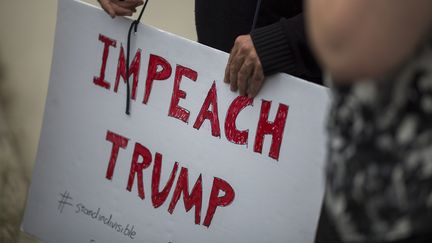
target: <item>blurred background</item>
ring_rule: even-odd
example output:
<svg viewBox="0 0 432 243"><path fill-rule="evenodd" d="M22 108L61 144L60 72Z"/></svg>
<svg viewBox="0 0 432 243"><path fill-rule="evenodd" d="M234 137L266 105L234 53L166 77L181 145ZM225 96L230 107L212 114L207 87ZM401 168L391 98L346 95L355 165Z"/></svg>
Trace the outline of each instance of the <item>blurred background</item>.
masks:
<svg viewBox="0 0 432 243"><path fill-rule="evenodd" d="M20 224L35 158L43 116L52 56L57 6L57 0L30 1L26 0L16 0L12 1L0 0L0 7L0 243L29 242L39 242L30 238L19 231ZM148 24L192 40L196 40L194 17L194 0L150 0L142 21ZM99 6L96 0L84 0L86 2Z"/></svg>

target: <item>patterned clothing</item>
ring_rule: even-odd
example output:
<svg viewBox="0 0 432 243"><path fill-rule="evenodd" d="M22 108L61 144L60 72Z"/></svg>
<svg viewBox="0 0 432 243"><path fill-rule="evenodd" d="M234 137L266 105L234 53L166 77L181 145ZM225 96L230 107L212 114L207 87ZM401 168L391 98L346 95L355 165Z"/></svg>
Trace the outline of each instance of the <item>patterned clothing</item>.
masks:
<svg viewBox="0 0 432 243"><path fill-rule="evenodd" d="M432 234L432 41L422 46L412 58L401 66L396 73L382 80L357 82L350 85L340 85L332 87L333 100L328 123L329 140L328 145L329 153L326 167L327 183L325 202L329 213L333 219L342 239L347 242L387 242L406 238L415 235Z"/></svg>

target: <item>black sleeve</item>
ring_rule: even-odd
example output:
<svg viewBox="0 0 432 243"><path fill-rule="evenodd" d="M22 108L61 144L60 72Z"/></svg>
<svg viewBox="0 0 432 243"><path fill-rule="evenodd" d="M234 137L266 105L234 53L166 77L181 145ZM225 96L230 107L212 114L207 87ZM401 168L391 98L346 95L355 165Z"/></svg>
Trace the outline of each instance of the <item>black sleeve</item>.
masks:
<svg viewBox="0 0 432 243"><path fill-rule="evenodd" d="M279 21L270 25L255 29L250 33L256 50L262 64L265 75L270 75L279 72L283 72L311 81L315 83L322 84L321 71L312 54L307 40L305 31L304 18L303 13L288 19L283 18Z"/></svg>

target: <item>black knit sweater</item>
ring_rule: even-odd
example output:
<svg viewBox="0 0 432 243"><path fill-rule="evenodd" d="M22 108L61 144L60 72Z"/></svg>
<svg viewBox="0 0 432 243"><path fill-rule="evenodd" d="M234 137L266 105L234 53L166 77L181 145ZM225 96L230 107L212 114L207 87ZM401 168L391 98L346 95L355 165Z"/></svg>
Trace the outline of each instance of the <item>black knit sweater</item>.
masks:
<svg viewBox="0 0 432 243"><path fill-rule="evenodd" d="M227 52L232 48L235 38L240 35L251 34L254 45L261 62L265 75L270 75L279 72L284 72L316 83L321 84L321 72L313 56L310 51L307 39L305 34L301 0L263 0L259 12L256 28L251 31L257 0L195 0L195 14L198 39L199 42L217 49Z"/></svg>

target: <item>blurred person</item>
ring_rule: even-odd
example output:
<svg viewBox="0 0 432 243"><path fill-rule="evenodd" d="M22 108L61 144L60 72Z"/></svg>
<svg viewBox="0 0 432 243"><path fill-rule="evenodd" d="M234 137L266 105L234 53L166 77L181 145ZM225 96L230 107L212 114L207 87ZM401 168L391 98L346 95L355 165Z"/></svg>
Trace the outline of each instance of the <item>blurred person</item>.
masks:
<svg viewBox="0 0 432 243"><path fill-rule="evenodd" d="M332 101L328 124L328 157L326 167L326 184L325 207L341 241L361 243L366 242L432 242L432 0L349 0L308 0L306 5L308 30L311 41L324 70L328 73L327 78L332 94Z"/></svg>

